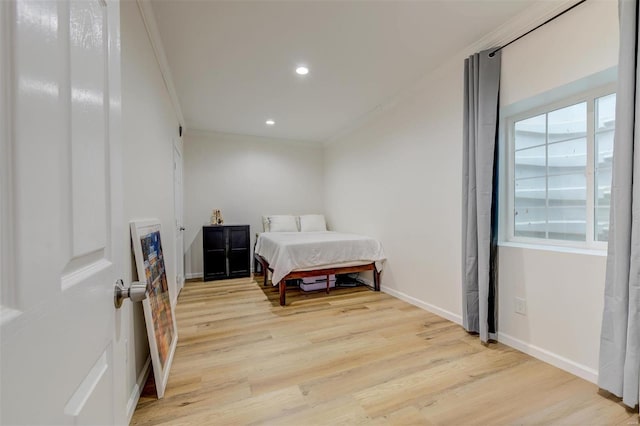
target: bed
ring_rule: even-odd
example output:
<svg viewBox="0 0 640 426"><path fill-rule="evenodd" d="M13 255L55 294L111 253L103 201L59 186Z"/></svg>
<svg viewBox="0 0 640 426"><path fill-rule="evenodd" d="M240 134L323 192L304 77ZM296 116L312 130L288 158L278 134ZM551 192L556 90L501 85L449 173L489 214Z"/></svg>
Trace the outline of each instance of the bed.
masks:
<svg viewBox="0 0 640 426"><path fill-rule="evenodd" d="M268 283L268 271L272 272L272 283L279 286L280 300L280 305L286 305L286 280L327 275L327 294L329 290L329 275L354 273L371 270L374 276L374 291L380 291L380 274L385 257L380 242L372 238L359 235L326 231L294 232L264 232L258 236L255 248L255 256L262 265L264 272L264 286Z"/></svg>

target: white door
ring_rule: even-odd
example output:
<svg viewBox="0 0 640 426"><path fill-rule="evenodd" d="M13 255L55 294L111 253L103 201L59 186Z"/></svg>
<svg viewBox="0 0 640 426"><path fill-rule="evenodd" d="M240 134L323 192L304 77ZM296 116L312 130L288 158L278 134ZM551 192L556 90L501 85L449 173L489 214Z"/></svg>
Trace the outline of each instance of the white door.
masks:
<svg viewBox="0 0 640 426"><path fill-rule="evenodd" d="M115 419L113 359L115 311L113 300L114 281L121 276L124 247L120 171L120 76L119 3L110 0L48 1L13 0L0 2L1 103L2 187L0 208L2 249L0 355L1 400L0 424L114 424Z"/></svg>
<svg viewBox="0 0 640 426"><path fill-rule="evenodd" d="M185 282L184 271L184 232L183 193L183 163L181 151L179 147L179 141L174 141L174 203L176 223L176 269L176 282L177 290L176 299Z"/></svg>

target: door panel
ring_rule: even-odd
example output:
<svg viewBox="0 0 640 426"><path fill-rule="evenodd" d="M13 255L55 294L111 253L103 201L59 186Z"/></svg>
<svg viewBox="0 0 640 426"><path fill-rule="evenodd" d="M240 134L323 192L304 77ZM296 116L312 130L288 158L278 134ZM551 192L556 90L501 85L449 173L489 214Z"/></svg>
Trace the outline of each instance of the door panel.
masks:
<svg viewBox="0 0 640 426"><path fill-rule="evenodd" d="M205 250L213 250L215 249L224 250L225 246L224 228L218 228L214 229L206 229L203 233L204 244Z"/></svg>
<svg viewBox="0 0 640 426"><path fill-rule="evenodd" d="M110 404L105 404L105 401L110 401L112 405L113 376L110 372L112 348L109 346L102 354L73 394L67 403L64 409L65 415L73 420L73 424L85 425L102 424L106 424L108 418L113 422L113 415Z"/></svg>
<svg viewBox="0 0 640 426"><path fill-rule="evenodd" d="M249 276L250 273L249 268L250 263L249 259L250 255L249 240L249 228L244 226L228 227L229 237L229 273L230 277L240 277Z"/></svg>
<svg viewBox="0 0 640 426"><path fill-rule="evenodd" d="M229 255L229 274L230 278L237 277L244 277L249 275L248 262L249 253L247 249L237 249L231 251Z"/></svg>
<svg viewBox="0 0 640 426"><path fill-rule="evenodd" d="M70 257L63 270L62 285L63 291L74 284L86 283L90 276L110 267L111 263L105 256L107 236L106 209L108 204L107 189L105 180L107 139L107 119L105 99L106 87L106 12L104 6L97 1L91 2L71 2L69 8L70 122L70 158L69 177L71 184L69 190L71 212L71 242Z"/></svg>
<svg viewBox="0 0 640 426"><path fill-rule="evenodd" d="M206 252L204 257L205 263L204 280L210 279L223 278L226 276L226 258L223 250L211 250Z"/></svg>
<svg viewBox="0 0 640 426"><path fill-rule="evenodd" d="M230 248L234 249L248 249L248 244L247 242L249 237L247 228L243 226L235 227L228 227L229 233Z"/></svg>
<svg viewBox="0 0 640 426"><path fill-rule="evenodd" d="M107 204L105 174L106 113L105 109L106 73L106 9L97 1L85 1L71 2L70 13L69 37L71 114L70 118L71 142L71 182L73 249L72 254L76 257L103 250L106 243L106 208Z"/></svg>
<svg viewBox="0 0 640 426"><path fill-rule="evenodd" d="M225 229L221 227L219 228L213 228L205 227L203 230L203 242L204 280L224 278L227 274L226 249Z"/></svg>
<svg viewBox="0 0 640 426"><path fill-rule="evenodd" d="M50 232L52 226L58 227L70 213L65 198L67 191L62 192L64 181L68 182L69 157L60 154L68 150L68 132L69 108L64 96L63 66L59 58L68 58L67 43L63 42L64 28L59 30L59 5L55 2L33 2L19 1L5 4L10 10L8 20L16 23L9 41L15 43L15 48L8 52L13 69L13 80L9 83L13 92L13 105L9 106L12 113L13 140L9 142L13 149L15 244L16 276L21 275L24 282L36 283L50 281L52 276L57 276L67 263L47 262L36 268L30 267L35 259L46 259L50 255L54 259L63 251L69 251L68 236L61 239ZM49 286L23 285L18 284L16 290L18 310L26 310L45 302L58 294L61 285Z"/></svg>
<svg viewBox="0 0 640 426"><path fill-rule="evenodd" d="M12 201L11 215L4 206L0 214L11 219L15 254L10 266L13 271L14 307L20 314L1 323L0 367L1 391L0 424L111 424L115 423L113 354L115 313L113 303L114 281L121 276L124 248L120 185L111 170L119 161L119 136L117 132L119 108L119 43L119 15L118 4L99 0L45 2L19 0L0 4L11 25L7 36L10 42L0 44L2 56L10 58L11 74L3 82L10 90L8 114L2 119L12 127L12 137L1 142L7 145L13 174L9 189Z"/></svg>

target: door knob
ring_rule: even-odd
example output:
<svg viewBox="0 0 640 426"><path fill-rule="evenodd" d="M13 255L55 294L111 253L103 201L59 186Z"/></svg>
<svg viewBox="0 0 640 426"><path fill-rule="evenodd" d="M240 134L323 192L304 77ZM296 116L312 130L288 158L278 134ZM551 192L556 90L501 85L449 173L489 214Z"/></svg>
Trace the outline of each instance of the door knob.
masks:
<svg viewBox="0 0 640 426"><path fill-rule="evenodd" d="M138 282L133 282L129 288L125 287L122 280L118 279L115 284L114 295L114 306L118 309L122 306L124 299L129 298L133 302L139 302L147 298L148 292L146 284Z"/></svg>
<svg viewBox="0 0 640 426"><path fill-rule="evenodd" d="M180 226L179 229L180 231L184 231L186 228L184 226Z"/></svg>

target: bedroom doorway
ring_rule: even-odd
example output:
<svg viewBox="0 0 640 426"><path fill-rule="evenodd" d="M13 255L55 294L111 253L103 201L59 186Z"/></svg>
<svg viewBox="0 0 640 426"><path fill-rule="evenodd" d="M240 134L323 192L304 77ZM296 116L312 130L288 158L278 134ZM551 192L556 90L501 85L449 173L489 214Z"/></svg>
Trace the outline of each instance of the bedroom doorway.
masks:
<svg viewBox="0 0 640 426"><path fill-rule="evenodd" d="M185 229L184 222L183 197L183 161L181 149L181 140L174 140L174 202L176 234L175 242L176 258L176 286L177 290L176 299L184 285L185 278L184 275L184 233Z"/></svg>

